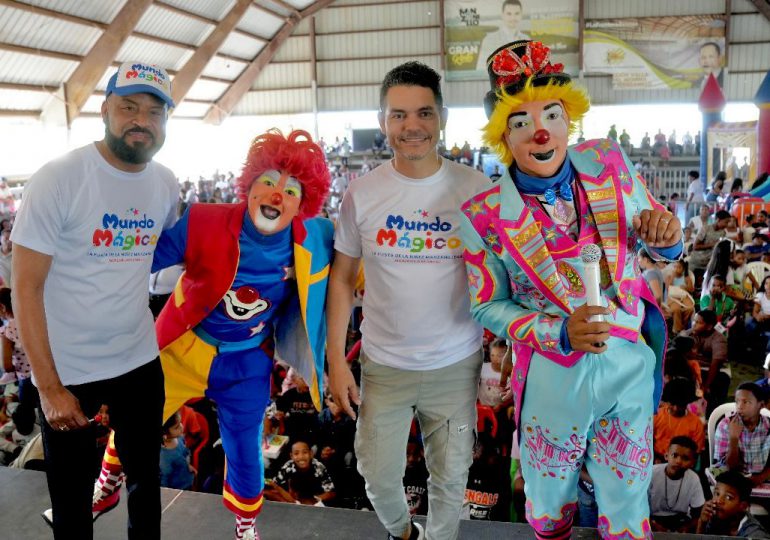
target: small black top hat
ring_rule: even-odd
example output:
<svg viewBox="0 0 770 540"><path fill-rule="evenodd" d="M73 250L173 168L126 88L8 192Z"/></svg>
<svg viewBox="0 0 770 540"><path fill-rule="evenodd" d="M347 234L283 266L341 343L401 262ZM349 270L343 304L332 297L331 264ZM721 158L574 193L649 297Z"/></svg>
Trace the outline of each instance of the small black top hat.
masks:
<svg viewBox="0 0 770 540"><path fill-rule="evenodd" d="M564 67L562 63L552 64L550 49L541 42L526 40L519 40L502 46L495 50L488 58L486 63L491 89L484 98L484 104L487 117L490 117L498 100L497 90L502 87L508 94L513 95L521 91L530 77L534 86L544 86L552 82L561 85L568 84L571 80L569 75L563 72Z"/></svg>

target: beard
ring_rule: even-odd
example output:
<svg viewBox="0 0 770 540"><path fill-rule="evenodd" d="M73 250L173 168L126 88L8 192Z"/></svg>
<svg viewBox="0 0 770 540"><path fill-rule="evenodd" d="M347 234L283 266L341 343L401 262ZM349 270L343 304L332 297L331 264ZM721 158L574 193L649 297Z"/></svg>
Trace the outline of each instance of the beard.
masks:
<svg viewBox="0 0 770 540"><path fill-rule="evenodd" d="M117 158L124 162L134 164L144 164L150 162L162 145L157 143L153 134L145 129L137 127L129 130L120 137L114 135L110 130L106 121L105 124L105 142L107 146ZM152 141L149 145L139 142L132 146L125 141L126 134L133 133L143 133L150 136Z"/></svg>

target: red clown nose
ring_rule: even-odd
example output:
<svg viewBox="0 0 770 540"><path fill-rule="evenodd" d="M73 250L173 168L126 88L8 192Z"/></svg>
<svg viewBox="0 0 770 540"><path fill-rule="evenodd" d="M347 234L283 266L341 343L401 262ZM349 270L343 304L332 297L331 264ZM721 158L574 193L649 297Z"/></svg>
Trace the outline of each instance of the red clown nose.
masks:
<svg viewBox="0 0 770 540"><path fill-rule="evenodd" d="M533 138L534 142L540 145L545 144L550 141L550 133L545 129L540 129L535 132Z"/></svg>
<svg viewBox="0 0 770 540"><path fill-rule="evenodd" d="M272 204L276 205L280 205L282 202L282 196L281 194L276 192L271 195L270 200Z"/></svg>

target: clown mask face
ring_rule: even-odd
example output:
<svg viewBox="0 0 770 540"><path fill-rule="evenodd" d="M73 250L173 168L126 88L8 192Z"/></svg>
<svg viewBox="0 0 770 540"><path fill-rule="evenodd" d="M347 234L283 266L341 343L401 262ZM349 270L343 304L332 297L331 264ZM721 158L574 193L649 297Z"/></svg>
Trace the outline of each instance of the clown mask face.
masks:
<svg viewBox="0 0 770 540"><path fill-rule="evenodd" d="M521 171L532 176L547 178L554 176L558 171L566 157L568 137L569 119L560 101L554 100L545 100L525 103L513 111L508 118L508 128L505 135L506 142L513 156L513 160Z"/></svg>
<svg viewBox="0 0 770 540"><path fill-rule="evenodd" d="M294 217L298 214L302 196L302 186L298 180L285 171L269 170L262 173L252 184L248 196L248 211L258 231L263 234L268 235L274 234L287 228Z"/></svg>

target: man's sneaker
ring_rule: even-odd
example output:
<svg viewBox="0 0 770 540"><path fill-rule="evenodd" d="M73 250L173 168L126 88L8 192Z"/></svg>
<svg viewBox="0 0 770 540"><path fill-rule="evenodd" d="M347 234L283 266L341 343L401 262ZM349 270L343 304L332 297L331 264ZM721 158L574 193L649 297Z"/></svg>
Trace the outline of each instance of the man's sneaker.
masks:
<svg viewBox="0 0 770 540"><path fill-rule="evenodd" d="M8 371L3 374L0 378L0 386L8 384L17 382L17 376L15 371Z"/></svg>
<svg viewBox="0 0 770 540"><path fill-rule="evenodd" d="M425 534L422 525L412 520L411 525L411 532L408 540L424 540ZM399 540L401 539L388 534L388 540Z"/></svg>
<svg viewBox="0 0 770 540"><path fill-rule="evenodd" d="M93 521L96 521L97 518L117 507L120 497L120 491L116 491L96 503L92 507L92 511ZM52 508L49 508L41 513L41 516L48 526L53 527L53 521Z"/></svg>
<svg viewBox="0 0 770 540"><path fill-rule="evenodd" d="M49 508L41 513L41 516L49 527L53 528L53 523L52 508Z"/></svg>

